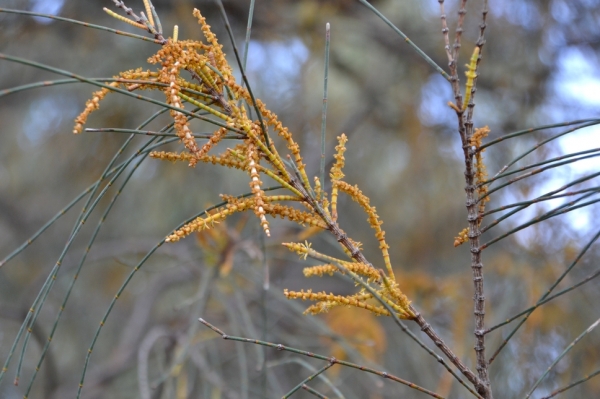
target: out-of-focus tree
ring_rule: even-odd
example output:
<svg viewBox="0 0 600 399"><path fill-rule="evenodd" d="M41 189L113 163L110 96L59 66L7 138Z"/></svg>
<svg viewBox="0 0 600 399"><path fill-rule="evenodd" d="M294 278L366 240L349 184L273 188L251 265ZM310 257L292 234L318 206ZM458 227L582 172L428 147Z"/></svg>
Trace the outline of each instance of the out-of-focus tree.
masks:
<svg viewBox="0 0 600 399"><path fill-rule="evenodd" d="M362 188L383 221L391 259L399 286L468 367L475 369L472 308L473 286L468 244L454 248L454 237L466 226L464 161L455 112L447 103L455 100L450 83L426 63L405 41L357 0L256 1L245 70L254 93L290 129L301 149L309 176L319 175L325 22L331 24L326 149L328 171L339 134L347 134L345 180ZM256 218L237 215L191 239L161 247L136 274L113 309L99 337L87 373L83 397L252 397L279 397L323 365L312 360L236 342L214 342L216 335L196 322L200 315L230 334L276 342L387 371L447 397L469 395L436 360L417 347L387 318L377 318L353 308L320 316L302 316L303 305L283 298L283 288L352 294L354 287L342 278L304 279L302 261L279 245L283 242L311 240L316 251L344 256L333 238L325 233L314 234L287 222L271 222L271 238L264 237ZM482 154L490 177L524 152L559 132L590 125L538 148L512 169L599 147L597 128L600 1L510 0L489 4L485 41L477 71L474 125L491 128L484 144L513 131L583 119L589 122L541 130L497 143ZM513 234L484 250L487 326L494 326L535 304L572 262L579 261L553 293L585 280L583 285L537 309L489 367L497 398L524 396L562 350L598 318L593 305L599 300L597 276L597 208L594 203ZM247 175L204 164L192 169L147 158L138 168L109 212L80 272L29 398L75 396L87 349L114 294L147 251L183 220L219 202L218 193L243 194L248 191ZM72 136L73 122L96 87L73 82L11 93L3 90L58 78L54 73L0 59L0 257L9 255L99 177L128 136L114 132L89 132ZM158 45L46 18L0 12L0 52L70 71L89 78L109 78L122 71L144 66ZM6 360L15 336L75 225L83 200L0 270L0 360ZM33 328L18 388L4 377L0 392L23 396L34 370L100 215L112 204L112 195L101 198L85 229L76 237ZM441 67L448 70L438 1L402 2L381 0L370 2ZM491 194L487 210L539 197L599 170L594 157L534 175ZM201 9L241 81L217 2L153 1L167 35L177 23L180 39L203 39L192 10ZM419 392L354 370L335 366L313 385L331 397L425 397ZM135 33L141 32L100 12L110 1L6 0L1 7L48 13ZM545 395L598 370L597 332L587 335L549 374L535 394ZM87 128L130 128L138 125L161 107L112 93L88 119ZM547 212L585 195L575 206L596 199L598 178L591 178L562 191L582 193L533 204L482 235L482 245ZM452 44L460 6L466 2L466 14L458 62L462 89L465 69L480 33L482 2L446 1L445 8ZM379 248L359 205L341 194L338 205L341 227L360 243L366 259L378 259ZM242 56L250 1L224 1L224 7ZM486 347L489 359L519 320L488 333ZM600 391L600 381L592 379L573 388L567 395L595 398ZM165 112L144 129L158 131L172 120ZM140 136L121 156L131 157L147 137ZM10 372L19 367L20 345L10 365ZM131 0L126 4L137 12L144 6ZM485 216L483 229L501 214ZM199 133L211 133L209 125L196 125ZM161 93L141 92L163 102ZM182 149L176 142L164 148L174 151ZM587 242L591 247L577 260Z"/></svg>

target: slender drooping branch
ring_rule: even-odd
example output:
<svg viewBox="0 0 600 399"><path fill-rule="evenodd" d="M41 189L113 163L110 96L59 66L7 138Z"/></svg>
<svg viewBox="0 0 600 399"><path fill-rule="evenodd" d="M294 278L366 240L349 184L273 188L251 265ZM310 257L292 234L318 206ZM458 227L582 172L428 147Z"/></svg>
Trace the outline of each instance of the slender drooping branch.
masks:
<svg viewBox="0 0 600 399"><path fill-rule="evenodd" d="M439 395L413 383L402 379L387 372L381 371L346 361L337 359L334 357L329 357L283 345L258 340L250 338L232 336L225 333L215 326L200 317L199 322L203 324L222 337L223 339L265 346L273 348L279 351L286 351L316 359L327 361L331 365L339 364L348 367L353 368L380 376L387 379L397 382L424 393L435 398L444 399Z"/></svg>

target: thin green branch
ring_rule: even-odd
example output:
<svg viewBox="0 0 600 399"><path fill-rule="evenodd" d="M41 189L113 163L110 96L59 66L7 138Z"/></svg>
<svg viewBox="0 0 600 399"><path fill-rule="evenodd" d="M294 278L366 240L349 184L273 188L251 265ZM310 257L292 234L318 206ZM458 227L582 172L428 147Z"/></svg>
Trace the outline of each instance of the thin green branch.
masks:
<svg viewBox="0 0 600 399"><path fill-rule="evenodd" d="M497 175L502 173L523 158L539 148L544 145L550 142L563 136L574 132L580 129L598 124L600 122L598 119L594 119L592 123L586 123L580 126L569 129L563 132L559 133L544 140L537 144L514 159L509 163L503 167L501 169L497 174ZM490 144L481 146L479 150L481 150Z"/></svg>
<svg viewBox="0 0 600 399"><path fill-rule="evenodd" d="M302 381L288 392L282 396L282 399L287 399L297 391L303 387L308 382L312 380L328 369L332 367L335 363L335 361L330 361L330 362L309 376Z"/></svg>
<svg viewBox="0 0 600 399"><path fill-rule="evenodd" d="M556 294L547 297L543 300L537 303L533 306L529 308L524 310L516 315L497 325L493 327L486 331L486 333L508 324L522 316L536 309L540 306L553 300L573 290L574 290L599 276L600 276L600 270L597 271L588 276L577 283L569 287L557 292ZM520 327L521 323L520 321L519 325ZM505 344L505 342L502 343Z"/></svg>
<svg viewBox="0 0 600 399"><path fill-rule="evenodd" d="M478 202L487 197L491 194L516 182L554 168L568 164L595 157L600 156L600 153L595 154L573 159L568 159L562 162L557 162L557 163L533 170L529 172L511 179L504 183L488 191L485 196L478 198L477 201ZM495 177L489 181L481 184L482 185L488 184L488 182L492 182L499 177ZM541 164L545 164L549 162L556 161L554 160L550 160L539 163ZM507 175L520 172L519 171L511 172L504 174ZM599 150L598 149L583 152L587 153L591 151L595 152ZM529 168L537 165L530 165L523 168Z"/></svg>
<svg viewBox="0 0 600 399"><path fill-rule="evenodd" d="M0 90L0 97L31 89L74 83L85 83L78 79L58 79L56 80L52 80L32 83L14 87L8 89ZM161 87L167 87L168 85L164 83L151 81L131 79L115 78L88 78L91 80L102 82L115 82L150 85ZM214 101L217 99L210 95L188 88L182 87L181 91L193 94Z"/></svg>
<svg viewBox="0 0 600 399"><path fill-rule="evenodd" d="M320 393L314 389L304 384L301 388L312 394L314 396L321 399L328 399L328 397Z"/></svg>
<svg viewBox="0 0 600 399"><path fill-rule="evenodd" d="M4 59L21 64L56 73L60 75L72 77L78 80L122 94L163 107L174 110L182 114L211 123L218 126L223 127L231 131L239 132L238 130L230 127L225 123L219 122L191 112L151 98L132 93L126 90L110 86L84 77L67 71L21 58L0 53L0 59Z"/></svg>
<svg viewBox="0 0 600 399"><path fill-rule="evenodd" d="M245 70L247 63L249 45L250 43L251 31L253 20L254 8L255 4L255 0L251 0L249 9L245 40L244 47L244 52L242 64L242 68Z"/></svg>
<svg viewBox="0 0 600 399"><path fill-rule="evenodd" d="M588 334L600 324L600 318L593 323L572 342L565 349L552 363L542 375L534 384L530 391L525 397L525 399L529 398L537 388L541 382L549 373L560 360L581 340L584 336Z"/></svg>
<svg viewBox="0 0 600 399"><path fill-rule="evenodd" d="M422 58L432 67L446 79L446 80L451 81L451 77L438 65L410 39L388 19L380 12L376 8L370 4L365 0L359 0L359 2L369 9L374 13L380 18L391 28L399 35L403 38L405 42L409 44L417 53Z"/></svg>
<svg viewBox="0 0 600 399"><path fill-rule="evenodd" d="M132 176L137 170L140 164L145 160L149 153L147 153L139 157L140 158L131 169L100 218L98 223L84 251L78 266L65 295L61 306L56 316L54 324L42 351L40 358L31 379L24 397L28 397L38 372L42 364L50 344L54 336L57 327L72 291L89 253L101 228L109 213ZM145 146L145 147L151 144L151 142L157 138L152 138ZM123 166L123 171L127 166L127 164Z"/></svg>
<svg viewBox="0 0 600 399"><path fill-rule="evenodd" d="M482 250L515 233L528 227L548 219L591 205L600 201L600 199L593 200L574 206L578 202L597 193L593 192L581 196L575 200L562 205L551 210L525 223L521 224L507 232L487 242L478 248Z"/></svg>
<svg viewBox="0 0 600 399"><path fill-rule="evenodd" d="M52 340L62 314L64 310L78 276L80 273L86 258L104 221L127 183L131 177L150 152L148 148L154 139L152 139L139 150L135 153L141 158L129 173L122 184L121 187L113 197L109 205L100 219L98 224L90 240L66 293L56 318L50 334L40 356L39 361L31 380L25 396L28 396L47 351ZM132 135L123 145L108 165L103 175L107 174L109 170L116 160L117 156L121 154L134 136ZM140 125L141 129L167 110L164 109L157 112ZM124 162L121 167L119 173L128 166L128 162Z"/></svg>
<svg viewBox="0 0 600 399"><path fill-rule="evenodd" d="M593 191L598 192L600 191L600 187L595 187L586 189L549 196L544 196L536 198L532 200L518 202L491 209L483 213L481 217L484 217L494 213L516 207L524 206L522 209L536 203L575 195L589 192Z"/></svg>
<svg viewBox="0 0 600 399"><path fill-rule="evenodd" d="M84 197L91 192L94 188L98 186L99 180L86 189L76 197L66 206L62 209L36 232L30 237L22 244L3 259L0 262L0 267L4 266L8 262L13 258L23 251L24 249L30 245L55 222L64 215L77 203Z"/></svg>
<svg viewBox="0 0 600 399"><path fill-rule="evenodd" d="M600 374L600 369L592 373L579 380L572 383L565 387L558 389L554 391L549 395L542 398L540 399L549 399L557 395L586 381Z"/></svg>
<svg viewBox="0 0 600 399"><path fill-rule="evenodd" d="M87 128L83 131L93 133L103 133L107 132L122 133L151 136L172 137L179 137L174 133L158 132L147 130L130 129L114 128ZM209 139L213 137L213 133L200 133L191 135L195 138L205 139ZM225 140L240 140L240 136L224 136L220 139Z"/></svg>
<svg viewBox="0 0 600 399"><path fill-rule="evenodd" d="M549 192L537 198L540 199L547 198L564 190L570 187L588 180L590 180L598 176L600 176L600 172L596 172L598 173L591 174L575 180L555 190ZM490 229L509 217L515 214L531 205L532 204L524 205L512 211L507 213L481 229L482 233Z"/></svg>
<svg viewBox="0 0 600 399"><path fill-rule="evenodd" d="M600 229L593 238L583 247L574 260L545 293L541 297L534 306L507 320L506 321L488 329L484 333L486 334L502 326L511 322L517 318L525 314L527 314L512 331L508 335L504 340L499 347L489 359L489 364L491 364L500 352L523 324L524 324L536 308L551 300L564 294L596 277L600 272L594 274L585 279L581 282L570 287L550 297L549 295L575 266L589 249L597 240L600 236Z"/></svg>
<svg viewBox="0 0 600 399"><path fill-rule="evenodd" d="M324 78L324 89L322 111L321 136L320 182L324 191L325 187L325 148L327 107L328 87L329 60L330 38L330 24L326 23L325 55Z"/></svg>
<svg viewBox="0 0 600 399"><path fill-rule="evenodd" d="M269 265L267 261L267 255L265 234L260 233L259 236L260 251L262 256L261 260L262 282L262 289L260 293L260 300L259 305L262 317L260 321L261 327L261 339L265 342L268 338L268 332L269 328L268 323L268 295L270 287L270 276ZM267 370L266 365L267 359L266 352L266 348L262 347L262 363L260 364L261 370L261 384L262 397L266 397L267 387ZM254 0L252 0L252 5L254 4Z"/></svg>
<svg viewBox="0 0 600 399"><path fill-rule="evenodd" d="M592 119L585 119L567 122L539 126L535 128L531 128L522 130L515 132L510 133L499 137L489 142L482 145L478 148L478 151L481 151L486 148L505 140L543 130L559 127L564 127L579 124L592 122L592 124L600 124L600 119L594 118ZM578 129L592 125L586 125L575 128Z"/></svg>
<svg viewBox="0 0 600 399"><path fill-rule="evenodd" d="M109 305L109 306L102 319L95 333L91 344L87 352L77 394L77 399L79 399L84 385L84 382L92 352L95 347L97 340L108 317L119 298L135 274L156 251L166 242L166 238L164 238L151 249L134 268L126 278ZM178 230L186 224L199 217L204 215L212 210L227 204L228 202L224 201L198 213L180 224L174 229L170 231ZM263 191L270 191L280 189L280 186L263 188ZM252 193L247 193L236 197L239 198L244 198L255 195Z"/></svg>
<svg viewBox="0 0 600 399"><path fill-rule="evenodd" d="M270 368L281 365L286 364L293 363L297 364L306 369L312 372L316 372L317 368L313 366L309 363L301 358L293 357L289 357L278 361L269 361L268 366ZM317 377L337 395L339 399L345 399L345 397L338 387L328 378L325 375L321 374ZM334 334L333 335L326 335L334 340L344 339ZM344 350L348 350L350 353L352 348L344 348ZM342 345L344 343L338 342ZM260 347L264 350L267 349ZM300 311L299 314L303 314ZM287 301L290 303L295 303L291 302Z"/></svg>
<svg viewBox="0 0 600 399"><path fill-rule="evenodd" d="M34 301L22 324L12 345L3 368L0 372L0 382L8 368L8 367L17 345L24 333L27 325L33 325L42 307L55 279L62 261L75 237L100 199L118 176L133 159L133 156L115 168L110 169L116 160L123 152L133 138L132 135L121 147L115 154L100 178L94 184L92 192L82 210L78 218L68 241L64 248L62 253ZM106 177L116 174L97 197L95 202L90 206L96 192L99 188L101 183ZM30 333L28 332L24 343L21 357L20 357L15 380L18 381L20 370ZM148 123L167 110L163 109L158 111L145 122ZM168 139L164 141L175 141L175 139ZM150 146L148 153L152 148Z"/></svg>
<svg viewBox="0 0 600 399"><path fill-rule="evenodd" d="M66 22L91 28L105 31L117 34L142 40L158 44L164 44L160 40L154 39L139 35L118 30L77 20L52 15L20 10L0 8L0 12L17 14L24 15L47 18Z"/></svg>
<svg viewBox="0 0 600 399"><path fill-rule="evenodd" d="M115 174L91 204L88 211L86 206L82 212L83 216L80 221L76 223L74 231L64 248L62 253L56 264L61 265L75 238L93 210L95 209L101 199L116 180L126 169L140 154L143 149L148 147L156 138L153 138L126 161L121 168ZM56 280L58 272L58 267L56 267L55 272L50 275L48 280L41 292L45 292L44 293L38 306L34 306L35 311L30 323L31 326L35 323L48 296ZM72 284L74 284L90 249L108 212L114 204L114 202L121 192L122 187L116 194L103 217L100 219L100 223L92 236L91 240L85 251L74 278ZM25 341L23 345L22 352L17 369L17 379L20 374L21 367L29 339L30 333L28 332L25 337ZM39 363L43 361L47 348L52 339L49 339L42 353ZM139 161L125 179L125 185L139 164ZM66 302L64 303L57 316L56 323L58 323ZM30 390L37 374L37 372L33 374L28 390ZM69 299L70 291L69 289L65 301ZM146 152L141 160L149 154ZM56 327L56 326L52 330L53 335ZM124 144L124 146L128 144L130 140ZM117 158L116 154L113 161Z"/></svg>
<svg viewBox="0 0 600 399"><path fill-rule="evenodd" d="M512 171L499 174L488 180L477 185L482 186L490 183L498 179L517 173L539 166L554 162L587 154L592 154L596 152L600 152L600 148L593 148L593 149L567 154L553 158L549 159L536 163L527 165L520 168ZM596 154L585 157L583 157L572 160L570 162L575 162L586 159L591 158L600 154ZM552 166L554 167L563 165L569 162L561 163ZM531 174L538 173L543 170L539 171Z"/></svg>

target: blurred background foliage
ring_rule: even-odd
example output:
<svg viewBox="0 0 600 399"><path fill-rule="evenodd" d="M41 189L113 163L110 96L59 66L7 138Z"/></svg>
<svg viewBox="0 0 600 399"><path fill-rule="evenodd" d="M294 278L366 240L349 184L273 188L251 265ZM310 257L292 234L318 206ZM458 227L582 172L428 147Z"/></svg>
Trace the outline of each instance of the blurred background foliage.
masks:
<svg viewBox="0 0 600 399"><path fill-rule="evenodd" d="M347 133L346 180L361 187L382 218L401 288L467 364L473 367L472 283L468 247L452 247L455 235L466 226L463 165L454 112L445 104L452 99L450 86L384 24L355 0L257 0L248 57L248 76L255 92L281 119L299 143L310 175L318 174L323 76L325 22L331 22L331 57L327 126L328 163L338 134ZM161 248L136 275L108 319L92 358L82 397L90 398L172 397L235 398L280 397L323 363L286 353L222 340L195 320L201 316L230 334L264 339L382 369L444 395L464 398L467 392L389 321L355 309L338 309L325 316L302 316L306 304L283 300L282 290L309 288L347 294L355 288L342 278L304 279L301 267L311 264L280 248L281 241L305 240L305 231L287 222L273 222L271 239L264 239L255 218L241 215L206 233ZM600 2L596 0L510 0L491 3L475 102L475 126L490 125L492 139L515 130L599 115ZM30 398L58 398L74 396L91 339L112 297L139 259L180 222L216 202L220 193L239 195L248 191L246 174L206 165L193 168L147 159L135 173L106 220L71 296ZM31 90L0 98L0 257L9 254L98 177L127 136L119 133L71 134L73 121L95 88L81 83ZM597 230L597 206L541 223L483 251L489 327L534 304ZM121 71L146 65L158 45L57 21L0 13L0 51L91 77L111 77ZM536 311L491 367L492 382L499 397L514 397L526 391L560 351L597 317L598 284L595 280ZM2 363L31 303L57 258L81 209L80 203L21 254L0 269L0 351ZM59 307L101 211L97 210L67 256L34 330L35 339L26 352L20 386L12 386L13 363L0 388L0 398L22 397ZM446 67L437 1L375 1L371 2L440 65ZM331 397L339 396L333 385L347 398L426 397L418 391L337 365L324 374L330 383L317 378L311 385ZM167 33L178 23L180 38L200 39L201 33L191 9L199 7L235 64L218 9L213 1L153 0ZM134 29L109 17L101 9L113 6L109 0L2 0L2 7L44 12L129 31ZM529 178L492 196L488 209L544 193L600 166L594 160ZM112 93L90 118L87 127L134 128L159 108ZM549 377L537 394L547 393L598 368L600 338L592 333ZM381 268L380 254L362 210L348 198L340 198L340 224L351 237L363 243L366 257ZM485 160L492 175L517 155L559 129L551 129L501 143L485 152ZM543 147L519 164L598 146L600 131L589 128ZM36 69L0 60L0 90L58 77ZM469 2L459 65L466 64L477 38L482 2ZM244 40L249 0L223 1L239 46ZM597 270L598 245L592 248L559 288L565 288ZM550 207L541 203L484 234L483 243ZM599 378L573 388L568 397L599 397ZM339 256L334 239L323 234L308 237L316 249ZM495 350L511 326L488 335L488 352ZM451 33L456 25L457 1L445 2ZM156 131L170 121L164 115L148 127ZM126 4L139 12L143 2L130 0ZM105 210L116 190L98 204ZM140 135L135 142L139 146L148 139ZM198 132L211 130L209 126L198 125Z"/></svg>

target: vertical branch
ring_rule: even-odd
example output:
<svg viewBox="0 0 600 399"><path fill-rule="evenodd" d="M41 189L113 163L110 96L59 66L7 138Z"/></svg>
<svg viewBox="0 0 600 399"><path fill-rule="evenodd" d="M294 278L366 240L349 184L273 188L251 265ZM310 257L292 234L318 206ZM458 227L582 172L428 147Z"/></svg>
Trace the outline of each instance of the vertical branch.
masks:
<svg viewBox="0 0 600 399"><path fill-rule="evenodd" d="M457 26L455 33L455 41L453 47L453 59L457 62L461 45L461 39L463 30L463 26L466 13L466 6L467 0L461 0L461 5L458 14L459 14Z"/></svg>
<svg viewBox="0 0 600 399"><path fill-rule="evenodd" d="M321 136L321 151L320 174L320 180L322 185L325 185L325 140L326 124L327 106L328 84L329 57L330 37L330 25L328 22L326 26L325 59L324 76L324 87L323 102L322 113Z"/></svg>
<svg viewBox="0 0 600 399"><path fill-rule="evenodd" d="M261 338L263 341L267 341L268 327L268 318L267 303L270 284L270 278L265 241L265 234L259 234L260 248L262 257L263 279L263 288L261 292L260 303L262 316L261 323ZM261 387L262 397L266 397L267 387L267 356L266 349L263 348L262 357L263 362L259 365L261 374L261 379L260 383Z"/></svg>
<svg viewBox="0 0 600 399"><path fill-rule="evenodd" d="M249 46L250 42L251 31L253 19L254 8L255 4L255 0L251 0L250 5L247 24L244 49L244 54L242 63L242 67L245 71L247 62ZM242 82L242 87L244 87L245 82Z"/></svg>
<svg viewBox="0 0 600 399"><path fill-rule="evenodd" d="M442 32L444 39L445 46L444 46L448 59L448 65L450 72L450 80L453 92L455 97L455 101L459 109L461 109L461 96L456 61L450 46L449 31L447 24L447 18L445 13L444 0L438 0L440 5L440 17L442 24Z"/></svg>
<svg viewBox="0 0 600 399"><path fill-rule="evenodd" d="M484 320L485 316L485 301L483 279L483 265L481 259L481 253L479 239L481 233L479 227L477 204L475 192L473 158L473 153L467 144L465 162L465 167L467 219L469 224L469 231L468 235L470 243L471 261L474 289L474 299L475 333L476 341L475 348L477 363L477 369L479 378L486 387L485 391L478 389L479 394L487 398L492 398L489 385L488 366L485 357L485 324ZM465 122L467 134L472 133L472 121L468 126Z"/></svg>
<svg viewBox="0 0 600 399"><path fill-rule="evenodd" d="M483 268L479 238L481 234L479 227L480 223L477 206L477 202L474 161L475 149L470 142L473 132L473 118L474 105L473 100L476 89L476 74L473 80L471 90L471 100L464 115L457 111L459 122L459 129L463 143L465 166L467 220L469 224L469 237L474 290L474 298L475 336L476 340L475 349L478 375L482 385L478 387L478 392L487 399L493 398L488 371L489 366L485 357L485 305ZM465 13L466 0L463 0L459 14L459 21L456 34L454 59L456 59L460 45L460 36ZM484 37L485 23L487 15L487 0L484 5L480 35L477 44L481 58L481 48L485 42ZM476 63L479 64L479 58Z"/></svg>

